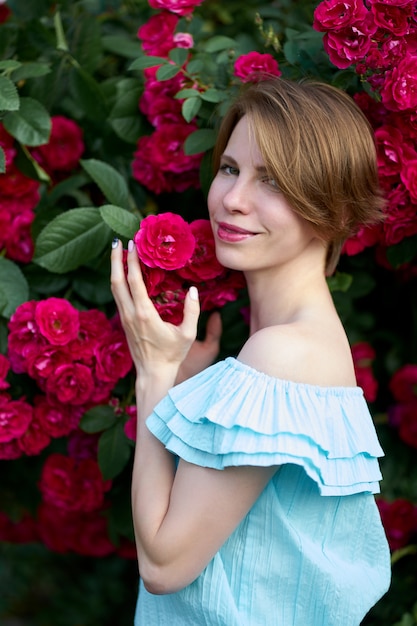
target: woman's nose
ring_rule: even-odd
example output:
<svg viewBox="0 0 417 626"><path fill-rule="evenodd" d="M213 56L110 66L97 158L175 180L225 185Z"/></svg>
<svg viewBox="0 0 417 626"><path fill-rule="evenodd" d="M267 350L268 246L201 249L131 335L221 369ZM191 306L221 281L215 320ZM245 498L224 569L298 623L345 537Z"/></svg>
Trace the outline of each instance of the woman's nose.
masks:
<svg viewBox="0 0 417 626"><path fill-rule="evenodd" d="M223 203L226 210L230 212L240 212L245 213L249 210L251 201L251 195L249 185L240 177L236 177L232 186L228 190L223 199Z"/></svg>

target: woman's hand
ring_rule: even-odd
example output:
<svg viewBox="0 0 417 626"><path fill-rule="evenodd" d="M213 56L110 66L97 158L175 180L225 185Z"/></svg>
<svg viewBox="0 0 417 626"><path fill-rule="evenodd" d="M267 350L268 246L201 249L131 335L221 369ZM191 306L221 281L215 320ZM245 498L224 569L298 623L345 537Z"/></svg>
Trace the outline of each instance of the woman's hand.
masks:
<svg viewBox="0 0 417 626"><path fill-rule="evenodd" d="M207 323L205 337L203 341L195 340L184 360L181 364L176 379L176 384L184 381L203 370L207 367L212 364L219 353L220 347L220 341L222 330L221 316L218 312L214 312L209 317Z"/></svg>
<svg viewBox="0 0 417 626"><path fill-rule="evenodd" d="M111 289L118 308L122 325L126 335L132 358L138 374L159 374L165 368L178 368L185 358L196 337L199 312L198 292L195 287L191 287L185 299L183 322L178 326L163 321L159 315L147 293L141 271L136 249L133 242L129 242L127 258L128 273L126 278L123 262L123 251L121 241L114 240L111 258Z"/></svg>

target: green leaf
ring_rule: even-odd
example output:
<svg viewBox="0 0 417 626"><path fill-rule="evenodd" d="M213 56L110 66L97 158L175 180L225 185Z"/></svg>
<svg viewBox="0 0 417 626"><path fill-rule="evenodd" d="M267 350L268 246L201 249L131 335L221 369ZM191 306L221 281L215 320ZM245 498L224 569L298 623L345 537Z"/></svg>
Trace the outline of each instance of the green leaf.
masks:
<svg viewBox="0 0 417 626"><path fill-rule="evenodd" d="M0 110L7 111L17 111L20 105L19 96L17 89L14 83L8 78L4 76L0 76Z"/></svg>
<svg viewBox="0 0 417 626"><path fill-rule="evenodd" d="M100 208L100 212L103 219L106 223L114 232L123 237L130 239L132 238L139 228L140 222L139 218L128 211L118 206L110 205L105 205Z"/></svg>
<svg viewBox="0 0 417 626"><path fill-rule="evenodd" d="M184 48L173 48L169 53L169 57L175 64L179 66L183 66L187 59L189 54L188 50Z"/></svg>
<svg viewBox="0 0 417 626"><path fill-rule="evenodd" d="M30 78L35 78L43 76L50 73L51 69L49 65L45 63L27 62L28 63L21 64L20 67L13 71L12 76L13 80L16 82Z"/></svg>
<svg viewBox="0 0 417 626"><path fill-rule="evenodd" d="M194 75L198 74L202 71L204 67L204 63L199 59L192 59L187 65L187 70L188 74Z"/></svg>
<svg viewBox="0 0 417 626"><path fill-rule="evenodd" d="M184 144L184 150L187 155L197 154L208 150L214 146L216 139L216 132L212 129L198 129L187 137Z"/></svg>
<svg viewBox="0 0 417 626"><path fill-rule="evenodd" d="M167 65L162 66L157 70L156 74L156 78L160 81L168 80L172 78L178 74L181 70L182 69L178 66L170 64L165 64Z"/></svg>
<svg viewBox="0 0 417 626"><path fill-rule="evenodd" d="M337 291L346 292L350 287L352 283L352 276L349 274L337 272L332 276L328 277L327 281L329 288L331 292Z"/></svg>
<svg viewBox="0 0 417 626"><path fill-rule="evenodd" d="M109 243L111 232L108 227L103 221L99 209L91 207L84 207L69 210L59 215L46 225L37 238L33 261L52 272L60 274L74 270L100 254Z"/></svg>
<svg viewBox="0 0 417 626"><path fill-rule="evenodd" d="M159 65L163 65L168 63L167 59L163 57L151 56L143 56L138 58L129 66L128 70L141 70L145 69Z"/></svg>
<svg viewBox="0 0 417 626"><path fill-rule="evenodd" d="M188 98L183 102L182 107L182 114L184 118L187 122L191 122L191 121L198 113L202 105L202 101L200 97L196 97Z"/></svg>
<svg viewBox="0 0 417 626"><path fill-rule="evenodd" d="M405 238L397 244L390 246L387 250L387 257L389 262L392 266L396 268L402 265L411 261L417 254L417 235L415 236Z"/></svg>
<svg viewBox="0 0 417 626"><path fill-rule="evenodd" d="M20 110L6 114L3 120L4 126L9 133L24 145L29 146L37 146L47 143L49 139L51 130L51 119L45 107L39 102L31 98L20 98Z"/></svg>
<svg viewBox="0 0 417 626"><path fill-rule="evenodd" d="M177 99L184 99L194 97L196 97L199 93L196 89L188 88L181 90L175 94L174 98Z"/></svg>
<svg viewBox="0 0 417 626"><path fill-rule="evenodd" d="M100 405L94 407L85 413L81 419L80 424L80 428L87 433L97 433L106 430L114 425L118 419L113 408L108 405Z"/></svg>
<svg viewBox="0 0 417 626"><path fill-rule="evenodd" d="M83 173L80 173L70 177L66 178L61 182L55 185L51 190L47 197L48 203L53 206L64 196L71 196L74 191L85 185L89 182L89 178Z"/></svg>
<svg viewBox="0 0 417 626"><path fill-rule="evenodd" d="M107 50L113 53L123 57L136 59L138 57L143 53L141 44L137 41L132 41L123 36L109 35L110 36L105 36L101 39L103 47Z"/></svg>
<svg viewBox="0 0 417 626"><path fill-rule="evenodd" d="M0 63L0 71L3 71L10 72L16 69L22 65L19 61L12 59L9 59L5 60L1 60Z"/></svg>
<svg viewBox="0 0 417 626"><path fill-rule="evenodd" d="M113 108L110 114L109 120L112 127L120 138L129 143L136 144L141 133L142 119L138 112L138 103L141 91L139 86L135 82L135 86L120 94L117 98Z"/></svg>
<svg viewBox="0 0 417 626"><path fill-rule="evenodd" d="M77 272L76 276L72 282L73 291L85 301L94 306L101 306L109 303L113 303L114 301L110 286L109 272L103 273L99 273L96 269L90 270L84 266L81 271Z"/></svg>
<svg viewBox="0 0 417 626"><path fill-rule="evenodd" d="M0 315L9 319L18 306L29 299L29 289L27 281L19 267L13 262L0 256Z"/></svg>
<svg viewBox="0 0 417 626"><path fill-rule="evenodd" d="M6 171L6 161L4 149L0 145L0 174L4 174Z"/></svg>
<svg viewBox="0 0 417 626"><path fill-rule="evenodd" d="M238 45L235 39L222 35L218 35L213 37L209 39L203 47L206 52L212 53L231 48L236 48Z"/></svg>
<svg viewBox="0 0 417 626"><path fill-rule="evenodd" d="M206 101L216 103L220 102L226 99L228 95L218 89L210 88L205 91L201 93L201 98Z"/></svg>
<svg viewBox="0 0 417 626"><path fill-rule="evenodd" d="M99 187L109 202L116 205L125 207L129 207L129 193L127 185L120 173L107 163L94 159L86 160L82 159L80 162L83 168Z"/></svg>
<svg viewBox="0 0 417 626"><path fill-rule="evenodd" d="M124 432L123 423L119 420L114 426L108 429L101 435L98 445L98 461L104 479L109 480L115 478L124 468L129 461L132 449Z"/></svg>
<svg viewBox="0 0 417 626"><path fill-rule="evenodd" d="M108 111L107 104L99 84L96 80L81 67L76 66L70 74L70 84L72 96L77 104L83 111L87 118L95 122L103 122L107 119Z"/></svg>

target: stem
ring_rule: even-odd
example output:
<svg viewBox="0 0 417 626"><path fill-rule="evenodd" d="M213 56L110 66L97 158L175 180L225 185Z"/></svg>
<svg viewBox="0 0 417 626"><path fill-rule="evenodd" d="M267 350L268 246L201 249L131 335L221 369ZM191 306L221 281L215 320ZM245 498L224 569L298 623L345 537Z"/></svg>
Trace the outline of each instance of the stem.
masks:
<svg viewBox="0 0 417 626"><path fill-rule="evenodd" d="M56 35L57 43L57 49L63 51L68 52L69 50L64 31L61 16L59 9L57 9L54 15L54 23Z"/></svg>

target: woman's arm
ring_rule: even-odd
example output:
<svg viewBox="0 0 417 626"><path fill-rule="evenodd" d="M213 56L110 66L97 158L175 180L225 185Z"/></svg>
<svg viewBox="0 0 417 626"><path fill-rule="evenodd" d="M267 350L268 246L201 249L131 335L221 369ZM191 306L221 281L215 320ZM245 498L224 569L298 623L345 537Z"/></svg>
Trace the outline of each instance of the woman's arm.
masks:
<svg viewBox="0 0 417 626"><path fill-rule="evenodd" d="M125 278L122 260L122 248L120 243L112 252L112 288L137 372L138 426L132 482L132 508L140 573L149 591L156 593L170 593L187 585L197 577L249 510L274 472L275 468L236 467L219 471L193 465L181 460L176 472L173 457L146 427L145 420L155 406L175 383L180 366L195 338L199 311L198 300L192 297L193 293L186 295L183 323L178 327L162 321L149 298L141 274L136 252L133 248L128 254L128 279Z"/></svg>

